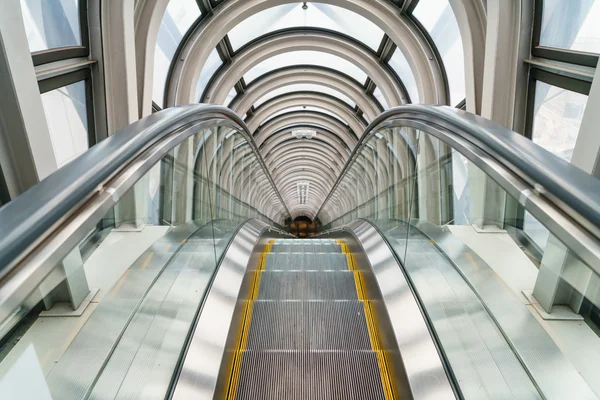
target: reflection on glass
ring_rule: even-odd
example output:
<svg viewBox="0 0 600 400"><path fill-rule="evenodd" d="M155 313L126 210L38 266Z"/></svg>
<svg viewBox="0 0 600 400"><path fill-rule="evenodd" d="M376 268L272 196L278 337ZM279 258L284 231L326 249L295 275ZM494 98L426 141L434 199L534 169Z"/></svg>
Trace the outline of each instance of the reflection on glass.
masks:
<svg viewBox="0 0 600 400"><path fill-rule="evenodd" d="M382 106L384 110L390 109L389 108L389 106L383 94L379 88L380 87L376 87L373 93L374 96L379 102Z"/></svg>
<svg viewBox="0 0 600 400"><path fill-rule="evenodd" d="M271 91L263 96L254 103L255 107L259 106L270 99L282 94L299 91L309 91L323 93L333 96L346 103L351 107L355 107L356 103L344 94L327 86L316 84L294 84L290 85L284 86Z"/></svg>
<svg viewBox="0 0 600 400"><path fill-rule="evenodd" d="M523 230L535 244L539 249L543 253L547 243L549 235L548 229L544 226L534 217L529 212L525 211L523 223Z"/></svg>
<svg viewBox="0 0 600 400"><path fill-rule="evenodd" d="M349 76L362 84L366 81L367 75L360 68L351 62L343 58L327 53L316 51L305 50L303 51L294 51L276 55L265 60L255 66L243 75L247 84L264 74L277 69L294 65L311 65L325 67L338 71Z"/></svg>
<svg viewBox="0 0 600 400"><path fill-rule="evenodd" d="M89 145L88 138L88 129L85 81L80 81L67 86L50 91L42 94L42 102L50 134L55 157L59 168L66 164L87 150Z"/></svg>
<svg viewBox="0 0 600 400"><path fill-rule="evenodd" d="M21 8L27 37L29 44L30 51L33 52L67 46L82 46L79 14L79 1L73 0L20 0ZM3 5L8 7L8 4Z"/></svg>
<svg viewBox="0 0 600 400"><path fill-rule="evenodd" d="M164 107L164 93L166 81L171 62L179 44L184 35L192 24L201 14L199 9L195 0L170 0L168 4L162 19L158 34L154 58L153 97L153 101L161 107Z"/></svg>
<svg viewBox="0 0 600 400"><path fill-rule="evenodd" d="M419 97L418 90L414 75L403 53L397 48L394 53L389 62L390 65L395 72L402 81L405 86L410 97L411 103L419 103Z"/></svg>
<svg viewBox="0 0 600 400"><path fill-rule="evenodd" d="M420 0L412 14L418 19L428 32L434 42L441 57L445 68L449 84L450 94L450 105L454 106L461 102L466 97L465 80L465 62L463 54L463 47L458 24L448 0Z"/></svg>
<svg viewBox="0 0 600 400"><path fill-rule="evenodd" d="M575 146L587 100L587 96L541 82L537 80L536 85L532 140L549 151L570 162Z"/></svg>
<svg viewBox="0 0 600 400"><path fill-rule="evenodd" d="M302 6L302 2L294 4L288 4L267 9L251 16L240 23L231 30L228 35L234 50L238 50L243 45L264 34L281 29L295 27L314 27L334 30L348 35L364 43L376 52L384 35L382 30L365 18L349 10L331 5L309 2L306 11Z"/></svg>
<svg viewBox="0 0 600 400"><path fill-rule="evenodd" d="M575 1L553 0L544 0L542 11L542 23L540 39L540 45L586 52L600 53L600 27L597 22L600 20L600 1L596 0L579 0Z"/></svg>
<svg viewBox="0 0 600 400"><path fill-rule="evenodd" d="M283 209L244 136L228 127L205 129L184 140L147 171L129 190L112 195L118 202L99 220L89 222L90 231L77 244L38 287L32 288L28 298L4 321L0 321L0 339L3 345L0 355L0 380L12 378L6 372L16 365L27 348L36 348L30 361L39 367L51 398L80 398L82 393L88 393L90 398L147 398L149 392L153 398L165 398L198 309L207 291L218 261L240 225L250 218L257 218L273 225L283 223ZM274 200L264 204L254 204L250 190L240 190L240 184ZM32 378L27 367L20 381L12 380L8 384L19 390L24 379ZM71 312L68 318L42 317L46 311L61 312ZM17 332L11 330L26 320ZM73 310L80 308L83 313L74 315ZM29 396L10 398L39 398Z"/></svg>
<svg viewBox="0 0 600 400"><path fill-rule="evenodd" d="M203 66L201 71L196 90L195 98L200 101L203 94L210 80L222 64L222 61L216 49L216 47L210 54L207 60ZM210 103L210 98L206 101Z"/></svg>

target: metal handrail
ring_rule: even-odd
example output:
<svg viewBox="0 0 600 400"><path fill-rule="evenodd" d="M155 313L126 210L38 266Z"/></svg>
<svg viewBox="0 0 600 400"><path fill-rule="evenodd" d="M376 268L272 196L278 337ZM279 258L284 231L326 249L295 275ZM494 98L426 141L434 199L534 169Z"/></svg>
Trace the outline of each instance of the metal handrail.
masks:
<svg viewBox="0 0 600 400"><path fill-rule="evenodd" d="M406 105L390 109L382 113L369 125L346 163L343 170L316 215L321 212L370 138L385 124L389 124L395 120L409 120L436 129L443 129L470 143L490 155L512 173L532 185L537 193L545 198L571 218L584 226L597 238L600 231L600 180L554 155L525 137L484 118L453 108L445 106L417 105Z"/></svg>
<svg viewBox="0 0 600 400"><path fill-rule="evenodd" d="M14 200L0 208L0 276L5 276L19 260L23 258L28 248L35 246L40 237L58 223L75 208L99 190L104 182L125 168L134 158L174 132L192 127L197 123L213 118L221 118L234 124L249 143L261 166L287 213L291 215L271 177L254 141L244 121L230 109L222 106L201 104L168 108L144 118L122 129L96 145L70 163L30 188Z"/></svg>

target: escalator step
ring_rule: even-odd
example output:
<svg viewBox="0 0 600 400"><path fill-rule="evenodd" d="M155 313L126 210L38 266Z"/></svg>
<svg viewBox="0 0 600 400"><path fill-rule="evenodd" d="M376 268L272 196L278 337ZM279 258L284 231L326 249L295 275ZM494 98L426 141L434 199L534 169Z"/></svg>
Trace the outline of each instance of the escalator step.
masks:
<svg viewBox="0 0 600 400"><path fill-rule="evenodd" d="M376 353L369 351L349 351L345 352L243 352L238 385L236 392L236 399L288 399L292 400L319 399L385 399Z"/></svg>
<svg viewBox="0 0 600 400"><path fill-rule="evenodd" d="M340 270L344 271L348 270L348 266L347 255L340 253L269 253L266 258L265 270L280 270L284 271L299 270Z"/></svg>
<svg viewBox="0 0 600 400"><path fill-rule="evenodd" d="M290 272L278 271L263 271L261 275L261 281L258 297L259 300L358 300L355 284L354 275L353 271L294 271Z"/></svg>
<svg viewBox="0 0 600 400"><path fill-rule="evenodd" d="M247 350L372 350L364 312L364 304L359 301L264 301L258 300L253 303L252 320L248 336Z"/></svg>

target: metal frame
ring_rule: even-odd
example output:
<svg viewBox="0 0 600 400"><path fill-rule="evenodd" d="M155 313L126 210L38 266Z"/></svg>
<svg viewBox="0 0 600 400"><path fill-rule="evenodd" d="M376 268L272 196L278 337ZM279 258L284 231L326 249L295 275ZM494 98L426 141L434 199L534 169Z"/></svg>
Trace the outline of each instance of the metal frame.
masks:
<svg viewBox="0 0 600 400"><path fill-rule="evenodd" d="M85 83L86 102L88 141L88 147L90 148L97 143L97 139L95 125L95 113L92 76L91 72L89 68L85 68L76 71L52 77L38 81L38 84L41 94L54 90L79 82L84 81Z"/></svg>
<svg viewBox="0 0 600 400"><path fill-rule="evenodd" d="M41 65L57 61L73 58L84 57L88 57L90 53L89 47L90 41L89 34L88 17L87 0L79 0L78 6L79 10L80 33L82 41L82 46L70 46L54 48L31 53L34 66Z"/></svg>
<svg viewBox="0 0 600 400"><path fill-rule="evenodd" d="M540 45L541 28L543 13L543 0L535 0L533 25L532 48L531 52L533 56L579 65L595 68L598 63L599 57L597 54L550 47Z"/></svg>

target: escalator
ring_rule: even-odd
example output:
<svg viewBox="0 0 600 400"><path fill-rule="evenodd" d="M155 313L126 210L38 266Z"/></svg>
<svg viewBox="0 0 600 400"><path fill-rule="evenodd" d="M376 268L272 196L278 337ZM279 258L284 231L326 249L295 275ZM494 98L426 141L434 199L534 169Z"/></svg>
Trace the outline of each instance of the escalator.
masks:
<svg viewBox="0 0 600 400"><path fill-rule="evenodd" d="M253 273L253 282L243 317L244 321L228 387L227 399L274 399L278 398L297 399L393 399L392 383L379 341L378 328L369 302L365 295L364 284L346 244L326 239L307 240L279 239L267 245L261 261Z"/></svg>
<svg viewBox="0 0 600 400"><path fill-rule="evenodd" d="M319 235L300 240L287 232L292 216L271 175L273 165L266 164L243 120L224 107L197 105L163 110L116 133L0 209L0 398L21 399L318 399L595 399L600 393L600 372L584 356L588 349L600 349L599 329L593 317L600 312L600 182L543 150L529 140L475 116L444 107L407 106L385 111L367 128L330 191L314 188L324 200L303 199L318 209ZM547 243L539 244L531 235L531 226L546 235Z"/></svg>

